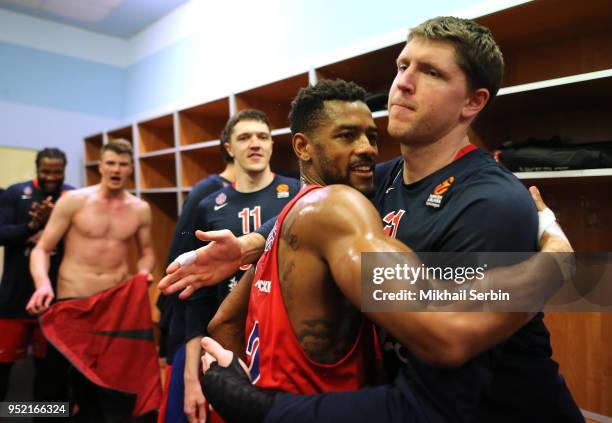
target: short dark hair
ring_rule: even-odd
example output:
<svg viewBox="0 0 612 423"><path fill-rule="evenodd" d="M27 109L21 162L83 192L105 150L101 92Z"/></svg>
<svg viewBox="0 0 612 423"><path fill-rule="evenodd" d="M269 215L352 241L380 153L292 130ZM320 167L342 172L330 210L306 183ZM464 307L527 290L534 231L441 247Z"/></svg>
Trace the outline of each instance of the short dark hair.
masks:
<svg viewBox="0 0 612 423"><path fill-rule="evenodd" d="M220 152L222 159L225 164L233 163L234 159L229 154L226 148L225 147L225 142L221 141L220 144Z"/></svg>
<svg viewBox="0 0 612 423"><path fill-rule="evenodd" d="M54 159L62 160L65 168L67 163L67 159L65 153L61 150L57 148L45 148L42 150L38 151L35 159L36 167L37 169L40 165L40 163L43 158Z"/></svg>
<svg viewBox="0 0 612 423"><path fill-rule="evenodd" d="M458 66L462 69L465 74L471 89L486 88L490 94L490 99L494 98L498 91L503 77L504 63L503 56L489 29L471 20L454 17L437 17L428 20L411 29L408 35L408 42L417 37L433 41L447 42L454 46L456 53Z"/></svg>
<svg viewBox="0 0 612 423"><path fill-rule="evenodd" d="M125 154L129 155L132 162L134 161L133 156L133 150L132 145L127 139L117 138L119 139L114 139L106 144L103 145L101 151L101 156L107 151L112 151L118 154Z"/></svg>
<svg viewBox="0 0 612 423"><path fill-rule="evenodd" d="M241 121L258 121L266 124L269 130L271 130L271 124L267 115L262 111L255 109L245 109L233 115L227 122L220 135L221 147L221 153L223 158L226 163L232 163L233 159L227 152L224 147L224 143L230 143L231 138L234 127Z"/></svg>
<svg viewBox="0 0 612 423"><path fill-rule="evenodd" d="M353 82L347 82L340 79L335 80L320 80L316 85L302 88L292 102L289 117L290 125L292 134L300 133L308 133L319 126L321 120L325 118L324 102L336 100L351 102L360 101L365 103L366 90Z"/></svg>

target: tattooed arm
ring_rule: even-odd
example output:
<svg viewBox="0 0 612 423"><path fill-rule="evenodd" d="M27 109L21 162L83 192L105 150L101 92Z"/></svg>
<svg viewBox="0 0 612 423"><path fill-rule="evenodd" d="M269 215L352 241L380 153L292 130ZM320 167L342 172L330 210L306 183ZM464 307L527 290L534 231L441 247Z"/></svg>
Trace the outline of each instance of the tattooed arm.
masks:
<svg viewBox="0 0 612 423"><path fill-rule="evenodd" d="M302 269L294 272L303 279L307 268L311 274L325 277L329 283L317 286L298 284L307 291L292 294L301 300L291 302L292 290L283 285L285 300L294 305L292 323L305 351L310 348L320 351L332 345L329 334L336 330L330 322L313 324L308 322L321 317L308 318L308 307L314 307L312 302L304 300L308 292L314 292L318 289L339 289L354 307L359 308L361 304L361 252L412 252L407 246L385 234L378 214L367 199L351 188L339 185L326 187L304 197L293 215L301 217L293 222L289 220L283 229L285 244L279 256L288 255L287 259L279 261L279 271L289 266L290 260L294 260L296 267L300 262ZM365 314L373 321L385 329L421 359L435 365L448 366L457 366L482 351L508 338L531 318L529 313L461 313L373 312ZM327 307L330 313L340 313L339 301ZM296 310L299 310L301 319L296 318ZM293 257L286 251L299 253Z"/></svg>
<svg viewBox="0 0 612 423"><path fill-rule="evenodd" d="M250 290L256 267L252 267L243 275L237 285L228 295L222 303L214 317L208 325L208 331L211 337L213 338L227 349L237 354L237 356L244 359L245 349L245 324L249 300Z"/></svg>

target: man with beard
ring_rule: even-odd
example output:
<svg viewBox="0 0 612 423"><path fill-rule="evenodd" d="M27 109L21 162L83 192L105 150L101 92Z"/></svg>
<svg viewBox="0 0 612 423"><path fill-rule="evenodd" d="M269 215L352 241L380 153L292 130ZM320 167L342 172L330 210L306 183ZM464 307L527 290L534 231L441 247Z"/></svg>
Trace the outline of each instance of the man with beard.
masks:
<svg viewBox="0 0 612 423"><path fill-rule="evenodd" d="M10 370L16 360L25 356L28 345L31 341L35 367L34 394L34 401L62 400L66 394L63 378L56 377L53 351L49 349L36 321L25 311L26 304L35 289L29 269L29 257L47 222L52 209L59 198L64 192L74 188L64 183L66 160L64 152L56 148L45 148L36 154L36 179L12 185L2 195L0 201L0 244L4 246L4 270L0 287L0 331L3 335L0 339L0 401L4 399L8 389L9 376ZM50 258L50 280L55 283L63 249L61 243Z"/></svg>

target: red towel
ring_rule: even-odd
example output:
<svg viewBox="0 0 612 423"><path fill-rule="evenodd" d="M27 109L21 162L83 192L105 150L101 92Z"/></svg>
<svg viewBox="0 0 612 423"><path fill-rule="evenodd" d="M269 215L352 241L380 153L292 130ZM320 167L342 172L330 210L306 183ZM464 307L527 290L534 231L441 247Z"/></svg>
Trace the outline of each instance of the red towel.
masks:
<svg viewBox="0 0 612 423"><path fill-rule="evenodd" d="M45 336L81 373L94 383L102 387L136 395L135 405L130 415L136 417L158 408L161 400L161 382L148 295L146 276L139 274L117 286L87 298L66 300L55 303L40 318L41 327Z"/></svg>

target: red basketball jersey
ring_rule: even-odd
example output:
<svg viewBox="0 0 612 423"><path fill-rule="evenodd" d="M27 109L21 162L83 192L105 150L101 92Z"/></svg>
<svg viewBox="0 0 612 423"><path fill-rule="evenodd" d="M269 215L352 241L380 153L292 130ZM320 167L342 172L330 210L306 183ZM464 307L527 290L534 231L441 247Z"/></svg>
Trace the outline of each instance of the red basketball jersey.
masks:
<svg viewBox="0 0 612 423"><path fill-rule="evenodd" d="M361 328L350 351L338 362L331 364L322 364L314 362L302 350L289 320L280 288L278 270L278 239L284 219L296 202L307 193L323 187L317 186L309 186L301 190L294 199L283 208L274 227L267 240L264 253L258 263L252 284L246 326L246 355L253 383L261 387L289 392L306 394L333 391L355 390L366 385L366 376L374 366L374 341L372 324L362 317Z"/></svg>

